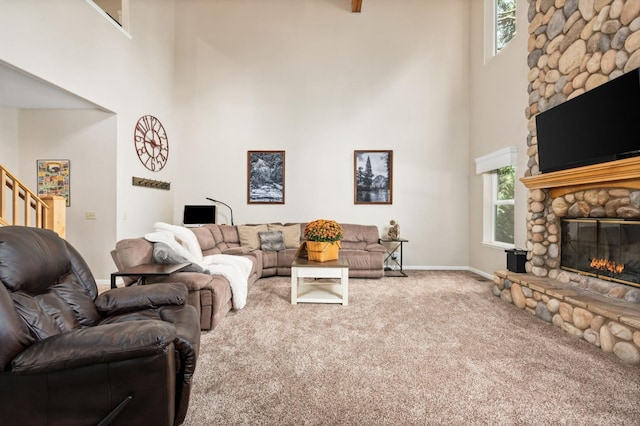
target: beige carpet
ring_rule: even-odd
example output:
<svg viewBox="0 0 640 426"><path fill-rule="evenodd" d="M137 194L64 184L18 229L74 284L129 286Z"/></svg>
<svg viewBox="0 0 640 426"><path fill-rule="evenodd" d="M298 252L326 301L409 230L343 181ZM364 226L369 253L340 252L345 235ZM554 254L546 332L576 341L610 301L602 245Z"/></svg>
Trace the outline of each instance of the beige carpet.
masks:
<svg viewBox="0 0 640 426"><path fill-rule="evenodd" d="M186 425L437 425L497 424L640 425L640 367L625 366L615 358L508 304L491 294L491 282L465 272L412 271L409 278L351 279L349 306L312 304L290 305L289 278L260 279L250 290L246 308L230 313L215 331L204 333Z"/></svg>

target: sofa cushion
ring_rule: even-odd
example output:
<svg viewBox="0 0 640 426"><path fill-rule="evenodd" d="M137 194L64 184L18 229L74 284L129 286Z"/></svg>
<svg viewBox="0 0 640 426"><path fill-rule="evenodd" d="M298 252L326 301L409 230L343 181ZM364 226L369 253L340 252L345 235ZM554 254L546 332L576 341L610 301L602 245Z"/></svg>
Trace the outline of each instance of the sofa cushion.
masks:
<svg viewBox="0 0 640 426"><path fill-rule="evenodd" d="M351 250L365 250L367 243L364 241L348 241L342 240L341 243L341 247L342 249Z"/></svg>
<svg viewBox="0 0 640 426"><path fill-rule="evenodd" d="M301 232L299 224L286 225L276 224L268 224L269 231L280 231L283 233L285 246L287 248L298 248L300 244L300 240Z"/></svg>
<svg viewBox="0 0 640 426"><path fill-rule="evenodd" d="M264 231L259 233L260 245L261 251L278 251L286 249L285 245L283 233L280 231Z"/></svg>
<svg viewBox="0 0 640 426"><path fill-rule="evenodd" d="M259 232L264 232L268 231L268 227L265 223L264 225L238 225L237 228L239 236L241 246L247 247L253 250L256 250L260 248Z"/></svg>
<svg viewBox="0 0 640 426"><path fill-rule="evenodd" d="M53 292L68 305L70 306L80 326L94 326L99 322L100 316L96 309L93 299L87 291L75 280L73 276L69 275L63 280L52 287Z"/></svg>
<svg viewBox="0 0 640 426"><path fill-rule="evenodd" d="M47 338L62 332L52 317L45 312L36 299L29 295L19 292L10 293L16 310L28 328L32 338L36 341L41 341Z"/></svg>
<svg viewBox="0 0 640 426"><path fill-rule="evenodd" d="M52 231L21 226L14 227L3 227L3 234L0 243L0 280L5 287L12 291L22 290L30 294L37 294L45 292L61 276L70 271L71 265L67 249L63 239L57 238L57 234ZM39 264L37 268L32 267Z"/></svg>

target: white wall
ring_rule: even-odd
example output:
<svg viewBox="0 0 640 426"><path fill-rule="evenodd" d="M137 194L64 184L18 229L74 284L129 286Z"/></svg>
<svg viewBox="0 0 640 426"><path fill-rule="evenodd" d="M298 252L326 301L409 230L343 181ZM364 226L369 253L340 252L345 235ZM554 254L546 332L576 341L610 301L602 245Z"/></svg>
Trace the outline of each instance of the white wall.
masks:
<svg viewBox="0 0 640 426"><path fill-rule="evenodd" d="M83 256L98 278L103 278L107 275L97 275L112 270L113 266L105 257L114 247L113 237L116 219L114 206L116 202L115 180L116 158L115 142L117 133L117 120L113 114L95 110L24 110L19 113L19 137L21 150L19 170L21 170L22 182L35 191L37 187L36 159L70 159L70 204L66 212L67 226L66 238ZM86 220L87 213L95 213L95 219ZM100 270L102 266L109 268Z"/></svg>
<svg viewBox="0 0 640 426"><path fill-rule="evenodd" d="M527 11L529 6L526 0L517 0L517 35L494 57L485 62L484 51L484 0L471 1L471 118L470 155L468 167L470 171L470 184L469 199L471 212L469 230L469 266L487 274L506 268L506 256L503 249L482 246L482 175L475 175L474 159L510 146L516 146L518 150L518 166L516 170L517 178L522 177L528 158L526 153L527 125L525 110L528 103L527 80L528 71L526 62L528 34ZM515 246L523 249L526 239L526 212L527 190L518 179L516 183L515 230Z"/></svg>
<svg viewBox="0 0 640 426"><path fill-rule="evenodd" d="M18 2L0 2L0 40L13 41L0 43L0 60L97 104L114 114L112 118L101 115L82 116L76 120L65 113L48 115L43 113L21 114L21 140L17 141L19 163L15 172L21 180L33 179L36 156L45 155L57 158L72 158L72 205L68 212L67 237L87 259L97 279L106 280L115 267L109 253L118 239L130 236L139 236L150 230L154 221L170 221L173 213L173 192L131 186L132 175L166 181L174 181L175 173L172 163L159 173L149 172L137 159L133 145L134 126L139 117L150 114L160 118L171 137L176 127L173 116L174 38L173 0L156 1L138 0L131 2L131 34L125 34L87 2L80 0L57 0L53 2L22 0ZM96 210L98 220L92 222L84 220L84 212ZM48 128L54 133L48 139L43 128ZM59 126L51 121L61 119Z"/></svg>
<svg viewBox="0 0 640 426"><path fill-rule="evenodd" d="M468 0L418 2L410 0L366 0L362 14L352 14L349 1L231 0L176 2L176 102L181 131L174 151L181 175L176 184L174 220L180 223L183 205L206 203L205 196L221 200L233 206L235 223L304 221L319 218L333 218L342 222L375 224L384 233L391 218L401 223L401 235L411 241L405 248L405 266L467 266L469 127L468 68ZM393 205L353 205L354 150L394 150ZM248 150L286 150L286 203L282 205L247 205L247 155ZM226 222L227 208L220 207L220 222Z"/></svg>
<svg viewBox="0 0 640 426"><path fill-rule="evenodd" d="M456 0L366 0L361 14L350 13L350 1L296 0L202 0L166 1L138 0L131 3L130 38L81 0L3 2L0 8L0 39L16 41L0 44L0 59L102 106L114 116L88 115L76 123L60 112L48 116L36 112L19 127L31 140L11 141L18 126L17 112L5 109L0 114L0 120L9 120L15 130L0 130L0 147L26 177L33 176L36 156L44 155L45 135L32 135L24 126L39 126L31 120L48 120L60 113L66 130L78 125L85 131L103 129L116 135L104 145L108 163L115 154L115 168L100 178L110 194L115 193L115 206L92 199L92 171L76 167L89 155L75 136L58 135L53 146L64 146L66 151L45 150L52 157L72 158L72 180L72 208L78 207L67 230L78 244L91 244L93 222L84 221L84 212L97 210L97 217L112 220L115 229L105 229L104 253L90 252L90 265L99 279L106 279L113 266L106 247L112 247L117 239L145 234L157 220L180 222L183 204L206 203L205 196L230 203L237 223L309 220L320 217L377 225L383 233L390 219L399 221L402 235L411 241L406 247L405 265L419 267L472 267L488 273L504 267L504 252L481 246L481 178L474 174L473 159L509 145L518 145L525 162L526 118L526 0L518 0L520 30L514 41L485 66L483 59L482 1ZM394 150L393 205L353 205L353 150L386 149ZM286 150L286 205L246 205L246 156L248 150ZM135 157L132 137L136 120L147 113L161 119L170 137L170 163L159 173L148 172ZM132 175L172 182L171 192L130 186ZM516 244L524 243L525 190L518 184ZM221 219L228 213L220 207Z"/></svg>
<svg viewBox="0 0 640 426"><path fill-rule="evenodd" d="M0 107L0 164L1 164L10 171L17 170L18 158L18 115L16 110L11 108L6 108Z"/></svg>

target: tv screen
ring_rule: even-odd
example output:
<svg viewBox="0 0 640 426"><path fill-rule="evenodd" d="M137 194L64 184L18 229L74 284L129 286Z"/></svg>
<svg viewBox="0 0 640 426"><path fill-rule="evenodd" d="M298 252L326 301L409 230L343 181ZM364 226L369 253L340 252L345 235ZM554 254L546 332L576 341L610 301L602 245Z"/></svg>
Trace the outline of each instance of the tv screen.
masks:
<svg viewBox="0 0 640 426"><path fill-rule="evenodd" d="M640 155L640 102L640 89L639 68L584 93L537 115L536 120L539 168L542 173L550 172Z"/></svg>
<svg viewBox="0 0 640 426"><path fill-rule="evenodd" d="M195 225L210 224L215 223L215 205L185 205L184 209L183 222L184 225Z"/></svg>

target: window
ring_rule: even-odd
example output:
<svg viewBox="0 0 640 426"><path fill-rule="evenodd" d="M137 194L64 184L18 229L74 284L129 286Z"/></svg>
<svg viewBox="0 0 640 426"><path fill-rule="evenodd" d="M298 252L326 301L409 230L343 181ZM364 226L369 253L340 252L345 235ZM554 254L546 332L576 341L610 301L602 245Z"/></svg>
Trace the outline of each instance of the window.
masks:
<svg viewBox="0 0 640 426"><path fill-rule="evenodd" d="M514 146L476 159L476 173L483 174L483 244L500 248L514 248L515 174L515 166L517 159L517 151Z"/></svg>
<svg viewBox="0 0 640 426"><path fill-rule="evenodd" d="M485 14L485 41L484 45L485 49L485 64L489 60L507 44L516 35L516 6L517 0L484 0Z"/></svg>
<svg viewBox="0 0 640 426"><path fill-rule="evenodd" d="M516 35L516 0L495 0L495 52L499 51Z"/></svg>
<svg viewBox="0 0 640 426"><path fill-rule="evenodd" d="M129 0L86 0L91 5L98 11L110 20L115 25L125 32L128 31L129 23Z"/></svg>
<svg viewBox="0 0 640 426"><path fill-rule="evenodd" d="M493 230L492 235L493 237L492 242L508 244L514 245L514 209L515 205L514 198L514 186L515 166L505 166L492 172L492 225Z"/></svg>

